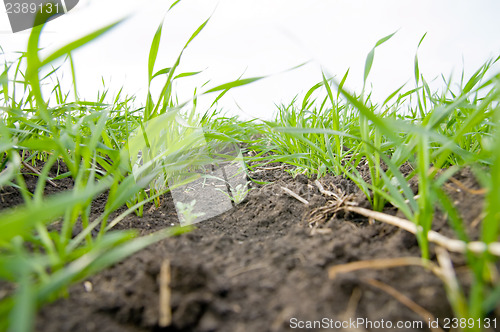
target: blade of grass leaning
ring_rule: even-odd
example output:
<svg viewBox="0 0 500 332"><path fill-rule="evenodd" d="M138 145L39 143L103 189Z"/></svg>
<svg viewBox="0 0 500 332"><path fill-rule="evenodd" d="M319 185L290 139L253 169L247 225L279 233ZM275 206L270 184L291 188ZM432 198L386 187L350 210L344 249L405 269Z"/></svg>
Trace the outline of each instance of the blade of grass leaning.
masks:
<svg viewBox="0 0 500 332"><path fill-rule="evenodd" d="M384 43L394 36L397 32L396 30L395 32L380 39L380 41L379 39L375 45L368 54L366 59L365 61L365 65L363 83L363 91L365 91L365 87L368 75L370 73L374 58L375 50L376 48Z"/></svg>
<svg viewBox="0 0 500 332"><path fill-rule="evenodd" d="M340 87L338 88L342 88L343 87L345 83L349 73L349 69L347 69L347 70L340 82L338 86ZM340 95L340 89L338 89L337 94L337 100L339 99Z"/></svg>
<svg viewBox="0 0 500 332"><path fill-rule="evenodd" d="M189 39L184 46L171 70L167 79L167 83L166 84L167 88L164 95L164 103L167 104L171 97L173 76L175 71L179 65L182 56L184 51L186 50L189 45L199 34L205 27L208 23L211 18L211 16L203 22L195 31L190 37Z"/></svg>
<svg viewBox="0 0 500 332"><path fill-rule="evenodd" d="M324 84L323 82L319 82L308 90L304 97L302 105L302 109L306 109L307 105L309 104L309 100L310 96L314 93L314 91L320 88Z"/></svg>
<svg viewBox="0 0 500 332"><path fill-rule="evenodd" d="M40 62L40 68L48 64L61 57L66 55L80 47L87 44L113 29L118 25L128 19L125 17L108 25L70 43L53 52ZM33 49L29 49L29 51L33 52ZM36 46L38 46L38 42L37 40Z"/></svg>
<svg viewBox="0 0 500 332"><path fill-rule="evenodd" d="M161 37L162 30L163 26L163 20L158 27L151 44L148 60L148 96L146 104L144 118L147 119L151 118L151 114L153 107L152 103L153 103L151 96L151 83L152 79L164 73L166 74L170 72L171 68L163 69L159 71L153 76L154 67L157 58Z"/></svg>
<svg viewBox="0 0 500 332"><path fill-rule="evenodd" d="M104 241L112 235L115 239L110 243L115 243L117 239L123 242L121 245L111 248L108 246L97 246L90 252L70 264L64 269L57 272L45 283L38 289L37 298L39 302L44 302L53 294L70 282L77 280L87 275L92 275L101 270L152 244L168 237L181 234L193 229L190 227L175 227L162 230L147 236L136 238L130 241L122 241L131 236L127 233L118 233L114 235L110 233L100 241Z"/></svg>
<svg viewBox="0 0 500 332"><path fill-rule="evenodd" d="M347 91L337 83L334 79L333 82L341 93L348 101L350 103L379 128L381 132L397 144L401 143L401 140L397 134L397 130L393 130L396 128L391 128L387 123L387 121L383 120L372 111L362 102L356 97L352 94Z"/></svg>
<svg viewBox="0 0 500 332"><path fill-rule="evenodd" d="M262 77L256 77L243 79L239 79L231 82L225 83L210 89L202 93L203 94L208 94L214 92L225 90L227 90L238 87L242 86L255 82L264 78L266 77L264 76L260 76Z"/></svg>
<svg viewBox="0 0 500 332"><path fill-rule="evenodd" d="M417 51L415 52L414 63L414 76L416 84L418 87L420 77L420 73L418 57L418 50L427 34L427 31L421 38L417 46Z"/></svg>
<svg viewBox="0 0 500 332"><path fill-rule="evenodd" d="M50 198L45 200L41 203L23 207L4 210L0 214L0 242L8 241L14 237L20 235L24 235L31 231L34 226L38 223L51 221L60 216L70 207L74 206L79 203L88 199L105 190L107 186L107 181L102 180L97 184L91 185L83 191L69 195L66 193L57 194Z"/></svg>
<svg viewBox="0 0 500 332"><path fill-rule="evenodd" d="M169 11L178 4L181 0L177 0L169 7L168 11Z"/></svg>

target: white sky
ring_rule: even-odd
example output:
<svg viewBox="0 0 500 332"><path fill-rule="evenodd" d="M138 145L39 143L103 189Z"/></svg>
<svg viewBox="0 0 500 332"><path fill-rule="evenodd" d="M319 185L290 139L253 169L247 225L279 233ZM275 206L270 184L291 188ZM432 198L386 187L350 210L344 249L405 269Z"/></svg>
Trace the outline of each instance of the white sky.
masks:
<svg viewBox="0 0 500 332"><path fill-rule="evenodd" d="M268 118L275 110L274 103L289 102L297 94L303 94L313 85L321 80L321 68L340 79L349 67L350 73L346 84L351 90L361 91L365 58L377 40L397 30L397 34L388 42L377 49L369 81L372 85L375 100L381 100L409 80L408 89L413 87L413 61L417 45L424 32L428 33L419 51L421 71L429 81L443 73L447 78L454 70L457 81L462 67L469 75L487 60L500 54L500 0L445 0L439 1L371 0L252 0L182 0L166 17L162 42L155 70L171 66L184 44L199 25L212 14L211 21L185 52L178 72L204 70L203 74L179 82L177 92L181 100L189 99L195 88L210 80L209 87L236 79L242 74L246 77L275 74L269 78L235 90L225 96L219 105L238 114ZM145 99L147 84L147 61L152 38L172 1L150 0L81 0L76 8L64 16L49 23L41 43L51 50L122 17L131 14L130 18L114 30L75 53L79 95L91 101L102 86L102 76L111 92L117 92L122 85L129 94L136 94L141 102ZM0 4L0 45L8 53L25 49L29 32L11 33L5 8ZM312 59L308 65L293 71L282 71ZM200 107L212 101L215 96L210 96L201 101ZM243 113L236 108L234 99L242 109Z"/></svg>

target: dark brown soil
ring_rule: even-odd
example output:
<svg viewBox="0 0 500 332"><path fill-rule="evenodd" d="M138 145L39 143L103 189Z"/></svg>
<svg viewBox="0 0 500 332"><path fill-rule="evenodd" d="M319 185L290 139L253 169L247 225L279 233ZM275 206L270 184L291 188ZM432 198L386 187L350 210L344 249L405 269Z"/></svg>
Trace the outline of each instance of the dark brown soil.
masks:
<svg viewBox="0 0 500 332"><path fill-rule="evenodd" d="M23 198L18 189L14 187L0 187L0 210L6 208L18 205L23 203ZM73 188L73 181L71 177L65 177L63 178L52 182L56 184L56 186L47 183L44 192L45 195L49 195ZM38 177L30 170L23 166L22 170L27 189L31 192L34 192L38 182ZM55 163L52 167L49 173L50 177L54 178L68 172L67 166L62 163ZM27 164L39 172L41 171L43 162L38 161L34 166L31 163Z"/></svg>
<svg viewBox="0 0 500 332"><path fill-rule="evenodd" d="M395 227L377 222L371 224L361 215L341 213L327 215L312 229L307 219L316 208L326 205L329 199L321 194L312 180L300 175L293 179L282 167L254 173L253 177L261 181L274 181L267 185L255 187L244 201L228 212L197 224L194 231L153 245L122 262L72 287L67 297L41 308L36 323L36 331L46 332L63 331L117 331L291 331L294 322L328 319L345 321L362 318L375 322L422 321L421 317L402 303L370 283L374 279L394 288L441 320L453 317L442 281L423 267L411 266L374 270L368 269L342 274L332 280L328 278L328 269L333 266L363 260L421 255L414 236ZM475 192L479 187L468 169L454 176L465 188L450 181L447 190L467 221L469 234L475 239L478 232L477 219L481 212L483 196ZM141 219L131 214L117 227L122 228L138 228L144 234L178 223L172 199L164 196L160 209L149 209ZM171 268L171 296L172 324L164 328L159 328L159 283L160 267L167 261ZM362 196L351 182L339 176L327 176L320 181L329 190L332 184L363 204ZM438 211L433 229L449 236L454 237L443 214ZM453 255L453 260L460 279L467 284L470 277L462 257ZM3 207L14 205L15 192L2 190ZM286 194L281 187L287 188L309 201L309 206ZM377 329L395 331L428 331L424 320L423 328ZM389 205L384 212L391 214L399 213ZM359 331L376 330L359 326Z"/></svg>

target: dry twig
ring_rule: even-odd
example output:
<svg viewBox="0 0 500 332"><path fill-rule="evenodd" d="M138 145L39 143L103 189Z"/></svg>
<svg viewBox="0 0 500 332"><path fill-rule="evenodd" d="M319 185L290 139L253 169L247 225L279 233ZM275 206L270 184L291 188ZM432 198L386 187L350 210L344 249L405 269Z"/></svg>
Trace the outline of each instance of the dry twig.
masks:
<svg viewBox="0 0 500 332"><path fill-rule="evenodd" d="M256 264L248 266L244 266L240 268L238 268L234 270L229 272L227 275L228 278L232 278L251 271L256 270L269 268L269 266L267 264L263 263L256 263Z"/></svg>
<svg viewBox="0 0 500 332"><path fill-rule="evenodd" d="M487 191L486 188L477 189L473 189L469 188L461 182L458 180L452 177L448 179L460 188L460 189L465 191L471 194L476 195L481 195L486 194Z"/></svg>
<svg viewBox="0 0 500 332"><path fill-rule="evenodd" d="M305 199L300 196L289 189L285 187L281 186L281 189L286 193L294 198L307 205L310 203Z"/></svg>
<svg viewBox="0 0 500 332"><path fill-rule="evenodd" d="M161 267L159 278L159 327L166 327L170 325L172 321L172 315L170 303L171 294L170 283L171 279L170 266L170 260L164 260Z"/></svg>
<svg viewBox="0 0 500 332"><path fill-rule="evenodd" d="M355 287L353 291L349 300L345 311L341 316L343 321L348 321L351 319L356 319L356 311L362 295L362 292L359 287ZM366 332L367 330L363 328L358 326L359 327L350 327L344 328L341 330L348 332Z"/></svg>
<svg viewBox="0 0 500 332"><path fill-rule="evenodd" d="M429 241L434 243L452 252L463 253L469 251L480 254L486 251L496 256L500 256L500 243L496 242L488 244L478 241L473 241L468 243L458 240L448 238L434 231L430 230L427 236ZM409 220L404 219L383 213L366 209L364 208L352 206L345 206L344 209L348 211L354 212L373 219L396 226L414 234L417 234L417 226Z"/></svg>
<svg viewBox="0 0 500 332"><path fill-rule="evenodd" d="M412 265L425 267L432 266L432 262L427 262L420 258L416 257L397 257L399 258L376 259L372 260L358 261L340 265L332 266L328 271L328 275L330 279L334 279L339 273L346 273L356 271L362 269L382 269L394 267L404 266L408 266Z"/></svg>
<svg viewBox="0 0 500 332"><path fill-rule="evenodd" d="M379 289L391 296L414 312L421 317L424 322L435 321L435 317L428 311L400 292L394 288L390 286L375 279L369 278L363 278L362 280L370 285ZM444 332L440 327L434 328L429 326L430 330L434 332Z"/></svg>
<svg viewBox="0 0 500 332"><path fill-rule="evenodd" d="M283 165L279 165L281 166L267 167L256 167L256 170L251 173L257 173L271 170L282 169L284 168Z"/></svg>
<svg viewBox="0 0 500 332"><path fill-rule="evenodd" d="M30 165L23 161L22 162L23 166L30 170L32 172L38 175L41 175L39 171L34 168ZM51 180L47 178L47 182L52 185L52 186L57 188L58 187L56 183L55 183Z"/></svg>
<svg viewBox="0 0 500 332"><path fill-rule="evenodd" d="M450 296L450 303L454 304L461 303L466 303L466 301L463 297L463 293L461 291L460 286L455 273L451 259L447 251L443 248L437 247L436 252L437 259L440 266L439 272L439 276L445 285L447 289L448 296Z"/></svg>

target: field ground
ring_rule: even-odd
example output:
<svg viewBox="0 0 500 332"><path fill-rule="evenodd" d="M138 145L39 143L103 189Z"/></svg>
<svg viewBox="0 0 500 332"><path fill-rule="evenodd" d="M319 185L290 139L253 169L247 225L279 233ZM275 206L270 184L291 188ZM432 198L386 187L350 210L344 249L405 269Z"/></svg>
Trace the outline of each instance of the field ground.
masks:
<svg viewBox="0 0 500 332"><path fill-rule="evenodd" d="M42 308L37 317L36 331L103 331L289 331L291 317L305 321L326 318L341 320L363 318L373 321L426 321L413 308L409 308L382 289L384 285L392 287L441 321L453 316L442 282L427 269L420 266L405 266L377 269L370 268L339 274L331 280L328 273L330 267L356 261L414 256L420 258L420 250L414 235L393 226L378 222L370 223L365 217L352 213L326 211L318 208L329 206L333 199L321 194L313 180L300 175L293 178L285 169L291 166L276 163L250 174L255 180L273 182L266 185L254 185L244 201L228 212L197 224L195 231L164 240L141 251L114 266L71 287L68 296ZM117 225L117 229L138 228L142 236L178 222L171 196L165 195L159 208L149 207L142 219L132 214ZM470 171L465 169L455 175L461 186L449 181L447 191L471 223L482 210L482 195L475 193L479 187ZM169 264L172 319L170 328L159 328L159 281L162 264ZM360 206L366 205L366 198L352 182L339 176L326 176L320 180L325 189L339 189ZM466 285L470 282L463 257L456 254L453 259L460 280ZM432 229L448 236L454 235L438 212ZM21 200L13 187L2 190L3 206ZM307 205L284 192L282 187L286 187L308 201ZM94 200L92 209L98 212L105 200ZM479 231L469 223L468 232L475 239ZM58 181L59 188L72 187L70 182ZM389 206L383 212L397 215L397 210ZM500 312L493 312L491 317L500 317ZM403 329L412 332L429 329ZM27 182L35 178L27 174Z"/></svg>

